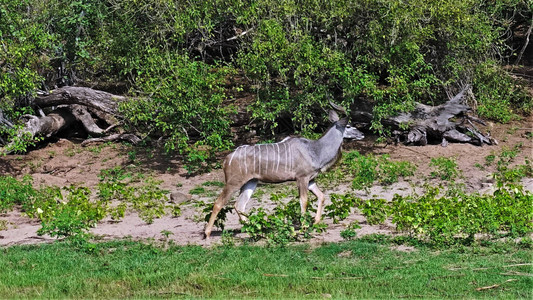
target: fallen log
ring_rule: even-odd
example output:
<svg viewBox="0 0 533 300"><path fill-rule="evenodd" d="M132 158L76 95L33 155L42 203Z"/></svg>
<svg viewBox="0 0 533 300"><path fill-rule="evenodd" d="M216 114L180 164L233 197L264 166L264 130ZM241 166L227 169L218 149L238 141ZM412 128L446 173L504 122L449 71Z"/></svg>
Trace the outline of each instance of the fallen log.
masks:
<svg viewBox="0 0 533 300"><path fill-rule="evenodd" d="M33 100L32 105L36 111L41 112L41 116L29 115L23 115L23 126L11 143L4 146L0 151L4 153L11 153L13 149L17 150L16 143L20 143L20 140L30 140L36 137L40 137L49 138L64 130L68 130L76 122L82 126L88 136L99 137L102 141L121 140L126 140L136 144L141 140L132 134L115 134L109 137L103 137L112 130L116 130L119 125L120 115L118 111L118 106L121 101L127 100L126 97L114 95L106 92L84 87L78 87L66 86L44 94L40 94ZM48 111L47 115L42 111ZM93 140L90 142L95 142L98 140Z"/></svg>
<svg viewBox="0 0 533 300"><path fill-rule="evenodd" d="M112 115L117 115L118 104L121 102L126 100L126 97L114 95L106 92L84 87L65 86L51 91L48 93L42 95L38 95L33 102L34 106L42 108L63 105L68 105L77 104L103 112Z"/></svg>
<svg viewBox="0 0 533 300"><path fill-rule="evenodd" d="M417 103L413 111L399 114L382 120L383 124L391 128L393 138L396 143L401 142L407 145L425 145L429 143L439 143L443 146L447 146L449 142L471 143L480 146L484 144L493 145L498 143L488 133L484 134L472 123L475 122L486 126L485 122L475 117L469 115L471 108L463 103L463 100L470 91L470 87L466 86L461 92L445 103L437 106L433 106ZM351 115L354 120L370 122L372 119L372 113L373 105L365 101L353 105Z"/></svg>

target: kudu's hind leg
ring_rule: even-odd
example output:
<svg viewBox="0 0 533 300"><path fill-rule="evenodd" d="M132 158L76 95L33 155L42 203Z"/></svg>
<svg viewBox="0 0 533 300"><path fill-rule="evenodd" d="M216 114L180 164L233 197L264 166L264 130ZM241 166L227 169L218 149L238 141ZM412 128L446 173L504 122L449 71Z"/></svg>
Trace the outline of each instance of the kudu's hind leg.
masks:
<svg viewBox="0 0 533 300"><path fill-rule="evenodd" d="M241 188L241 192L236 202L235 203L235 207L236 211L239 216L240 220L244 222L248 220L244 213L245 211L246 206L248 203L253 193L257 186L257 180L253 179L249 181Z"/></svg>
<svg viewBox="0 0 533 300"><path fill-rule="evenodd" d="M226 185L221 193L218 197L213 206L213 209L208 223L205 229L205 238L209 238L214 224L216 220L217 216L220 211L228 201L234 192L235 192L239 189L240 185L234 185L226 183Z"/></svg>
<svg viewBox="0 0 533 300"><path fill-rule="evenodd" d="M309 184L308 189L316 195L318 204L317 205L317 209L315 219L315 224L319 223L321 220L321 216L323 208L324 202L325 197L321 190L318 187L314 181L311 181Z"/></svg>

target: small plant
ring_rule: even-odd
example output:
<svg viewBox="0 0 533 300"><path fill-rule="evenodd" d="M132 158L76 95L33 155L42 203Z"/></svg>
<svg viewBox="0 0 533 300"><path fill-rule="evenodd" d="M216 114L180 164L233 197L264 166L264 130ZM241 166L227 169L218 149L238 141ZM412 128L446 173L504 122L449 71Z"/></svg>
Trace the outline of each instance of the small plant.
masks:
<svg viewBox="0 0 533 300"><path fill-rule="evenodd" d="M209 187L224 187L225 184L223 182L217 181L207 181L201 184L204 186Z"/></svg>
<svg viewBox="0 0 533 300"><path fill-rule="evenodd" d="M326 205L324 209L326 216L332 219L334 224L336 224L340 221L346 219L350 215L353 208L356 207L362 203L362 199L355 197L353 194L349 193L342 195L331 193L330 198L332 203L330 205Z"/></svg>
<svg viewBox="0 0 533 300"><path fill-rule="evenodd" d="M491 154L485 157L485 165L488 166L489 166L495 161L496 155L492 154Z"/></svg>
<svg viewBox="0 0 533 300"><path fill-rule="evenodd" d="M94 202L89 199L91 194L88 188L71 186L64 188L67 197L64 199L59 188L46 188L40 191L33 202L33 215L39 218L42 222L42 226L38 231L38 235L48 234L53 237L67 237L79 235L82 236L87 234L87 230L95 225L99 221L106 216L106 204L99 201Z"/></svg>
<svg viewBox="0 0 533 300"><path fill-rule="evenodd" d="M354 221L349 224L348 225L345 229L340 232L340 236L344 239L346 240L350 240L354 239L357 235L356 229L360 229L361 227L358 223Z"/></svg>
<svg viewBox="0 0 533 300"><path fill-rule="evenodd" d="M222 244L226 247L231 247L235 246L235 240L232 232L224 230L222 232L221 238Z"/></svg>
<svg viewBox="0 0 533 300"><path fill-rule="evenodd" d="M35 191L32 185L32 179L30 176L26 176L19 180L13 177L9 176L0 176L0 213L4 213L10 211L15 204L24 205L27 200L35 195Z"/></svg>
<svg viewBox="0 0 533 300"><path fill-rule="evenodd" d="M530 160L526 156L524 164L511 167L509 165L513 162L523 146L521 142L511 149L504 147L498 157L497 166L497 172L494 173L494 178L499 182L504 182L515 183L524 177L529 176L533 176L533 167Z"/></svg>
<svg viewBox="0 0 533 300"><path fill-rule="evenodd" d="M359 189L368 188L377 181L381 184L388 185L398 181L400 177L408 177L413 175L416 169L415 165L409 162L400 161L400 162L391 161L389 155L375 156L371 154L367 155L362 155L357 151L353 151L346 154L341 167L353 176L352 187L355 189Z"/></svg>
<svg viewBox="0 0 533 300"><path fill-rule="evenodd" d="M429 166L435 169L429 174L433 178L438 178L442 180L450 181L456 179L460 175L460 171L458 168L455 158L437 157L439 158L432 158Z"/></svg>
<svg viewBox="0 0 533 300"><path fill-rule="evenodd" d="M128 157L131 162L135 162L135 161L137 157L137 152L136 150L132 150L127 152L128 156Z"/></svg>
<svg viewBox="0 0 533 300"><path fill-rule="evenodd" d="M389 214L389 207L385 199L369 199L371 200L364 201L360 207L361 211L366 218L369 225L381 224L385 221Z"/></svg>
<svg viewBox="0 0 533 300"><path fill-rule="evenodd" d="M198 195L206 193L206 189L203 187L196 187L192 189L189 192L189 194L194 195Z"/></svg>
<svg viewBox="0 0 533 300"><path fill-rule="evenodd" d="M233 206L224 206L220 211L214 224L214 226L221 229L222 230L224 230L224 224L227 218L227 214L233 210ZM199 203L200 207L203 207L202 212L205 213L204 221L207 222L209 221L213 208L214 203L213 201L207 205L204 201Z"/></svg>
<svg viewBox="0 0 533 300"><path fill-rule="evenodd" d="M288 203L278 203L273 212L269 213L262 208L253 209L248 216L248 220L242 223L242 232L248 233L253 240L266 239L269 245L284 246L293 241L297 241L299 237L310 238L313 231L319 232L324 230L324 224L321 223L313 225L313 219L309 210L302 216L300 212L300 208L299 201L295 199L291 199Z"/></svg>
<svg viewBox="0 0 533 300"><path fill-rule="evenodd" d="M4 219L0 220L0 231L7 230L8 228L8 221L6 220L2 220Z"/></svg>
<svg viewBox="0 0 533 300"><path fill-rule="evenodd" d="M173 233L170 231L166 230L162 230L161 233L164 237L166 239L168 239Z"/></svg>
<svg viewBox="0 0 533 300"><path fill-rule="evenodd" d="M133 174L120 167L113 168L102 170L100 176L100 181L98 185L98 198L110 205L112 200L119 201L118 205L109 208L110 214L114 220L122 218L128 208L138 213L140 218L149 224L153 222L155 218L159 218L170 213L173 217L181 214L180 206L175 204L167 205L168 199L167 195L168 191L164 190L159 187L162 182L155 180L151 177L143 178L142 174ZM142 184L137 183L142 179Z"/></svg>
<svg viewBox="0 0 533 300"><path fill-rule="evenodd" d="M65 153L63 154L69 157L73 157L77 152L77 151L74 146L69 146L71 147L66 148L63 153Z"/></svg>
<svg viewBox="0 0 533 300"><path fill-rule="evenodd" d="M106 145L107 144L100 144L100 145L88 147L88 150L92 153L96 155L100 154L103 149Z"/></svg>

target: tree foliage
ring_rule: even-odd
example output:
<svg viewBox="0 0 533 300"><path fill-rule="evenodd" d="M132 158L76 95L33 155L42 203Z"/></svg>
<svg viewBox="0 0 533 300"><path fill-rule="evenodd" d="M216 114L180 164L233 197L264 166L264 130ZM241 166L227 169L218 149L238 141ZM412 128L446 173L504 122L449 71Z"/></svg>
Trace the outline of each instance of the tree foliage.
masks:
<svg viewBox="0 0 533 300"><path fill-rule="evenodd" d="M451 1L395 0L322 1L318 0L251 1L239 0L186 1L178 0L79 0L75 1L55 0L0 0L0 108L7 120L14 123L20 114L29 112L28 104L36 90L77 83L93 86L111 82L125 82L129 94L140 100L122 105L126 122L147 137L164 138L166 149L190 153L205 145L206 149L221 150L230 147L229 134L231 103L241 86L257 95L249 109L254 119L261 120L267 131L276 128L283 117L291 118L294 131L312 133L325 115L321 109L332 99L348 107L362 96L375 101L372 128L381 133L386 132L380 120L392 114L413 109L415 103L440 104L466 84L471 84L476 97L473 103L481 116L507 122L517 112L531 112L533 102L522 86L500 66L514 60L524 41L516 32L529 25L533 12L531 1L521 0L488 1L474 0Z"/></svg>

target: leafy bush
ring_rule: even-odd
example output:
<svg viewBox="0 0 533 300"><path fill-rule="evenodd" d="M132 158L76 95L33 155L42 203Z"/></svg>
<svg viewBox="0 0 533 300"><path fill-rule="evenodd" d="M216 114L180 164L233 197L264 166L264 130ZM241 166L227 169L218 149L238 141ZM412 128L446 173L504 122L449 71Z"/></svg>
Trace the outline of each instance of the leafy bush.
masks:
<svg viewBox="0 0 533 300"><path fill-rule="evenodd" d="M32 14L28 12L28 7L34 2L29 0L18 1L10 0L0 2L0 15L2 19L0 23L0 34L2 42L0 70L0 110L7 114L7 117L13 118L18 117L15 113L18 107L27 105L27 103L19 103L20 100L28 100L27 97L33 95L43 79L39 71L48 67L52 36L48 33L44 24L35 21Z"/></svg>
<svg viewBox="0 0 533 300"><path fill-rule="evenodd" d="M455 179L459 176L461 172L458 168L455 158L438 157L436 158L431 158L430 167L432 167L435 169L429 174L433 178L438 178L442 180L451 181Z"/></svg>
<svg viewBox="0 0 533 300"><path fill-rule="evenodd" d="M516 79L493 63L485 63L475 68L474 87L474 93L478 102L477 111L480 116L504 123L517 118L517 113L531 113L533 110L533 99L524 86Z"/></svg>
<svg viewBox="0 0 533 300"><path fill-rule="evenodd" d="M368 224L372 225L379 224L383 223L387 218L389 214L389 207L385 199L378 199L374 198L363 202L359 207L364 216L366 217Z"/></svg>
<svg viewBox="0 0 533 300"><path fill-rule="evenodd" d="M163 136L165 149L185 154L194 171L217 152L232 146L228 139L231 109L225 108L243 87L257 96L249 108L254 120L260 120L268 133L279 125L280 119L290 119L285 126L308 135L313 135L326 119L322 110L332 98L350 108L362 95L374 101L372 129L382 134L388 130L380 123L386 116L413 109L415 101L433 104L446 100L446 92L452 92L465 83L471 83L480 115L502 121L512 119L515 111L530 112L533 106L531 99L499 65L515 55L509 44L515 43L513 29L529 24L532 12L526 0L491 1L471 0L437 2L418 0L372 0L350 2L282 1L262 0L251 3L241 0L202 2L127 0L122 1L6 0L0 4L3 59L0 63L0 110L14 123L37 89L82 82L98 86L109 86L108 82L121 82L119 91L142 97L121 106L126 122L144 136L157 139ZM8 137L7 126L2 126L0 136Z"/></svg>
<svg viewBox="0 0 533 300"><path fill-rule="evenodd" d="M297 130L306 134L311 134L316 127L316 120L324 119L324 112L315 108L328 106L329 97L334 94L340 89L346 98L352 98L360 94L365 87L372 89L374 84L373 78L363 70L352 65L344 53L328 47L314 39L309 33L302 30L287 30L282 21L274 19L267 19L259 22L258 27L248 48L242 52L238 60L239 65L250 78L257 89L257 99L252 108L253 116L268 123L264 124L274 130L278 125L279 117L289 114Z"/></svg>
<svg viewBox="0 0 533 300"><path fill-rule="evenodd" d="M362 227L356 222L351 222L347 227L340 232L340 236L344 239L346 240L350 240L354 239L357 235L356 229L360 229Z"/></svg>
<svg viewBox="0 0 533 300"><path fill-rule="evenodd" d="M367 188L377 181L381 184L391 184L398 181L400 177L408 177L413 175L416 169L415 165L409 162L401 161L399 162L391 161L389 155L376 156L369 154L365 156L356 151L351 151L345 155L341 167L353 176L352 188L357 189Z"/></svg>
<svg viewBox="0 0 533 300"><path fill-rule="evenodd" d="M0 176L0 213L5 213L11 210L14 205L26 205L26 200L36 195L36 193L32 185L32 178L28 176L23 177L22 180L17 180L16 178L9 176Z"/></svg>
<svg viewBox="0 0 533 300"><path fill-rule="evenodd" d="M242 223L242 232L248 233L253 240L258 240L262 238L266 239L269 244L283 246L290 242L299 240L302 236L305 238L310 238L313 231L322 231L325 225L320 223L313 225L313 218L310 213L311 209L302 216L300 210L300 205L298 200L292 199L286 203L280 202L270 214L262 208L256 208L252 209L248 216L248 220Z"/></svg>
<svg viewBox="0 0 533 300"><path fill-rule="evenodd" d="M499 187L492 195L482 195L476 194L468 195L464 194L453 197L438 197L438 189L430 189L424 195L403 197L396 195L392 201L393 221L397 226L399 230L404 230L418 236L427 236L434 242L438 244L449 244L455 242L458 237L472 241L476 233L497 233L503 230L512 236L523 235L532 231L531 221L533 217L533 213L530 208L533 203L533 196L530 192L524 191L522 187L510 184Z"/></svg>
<svg viewBox="0 0 533 300"><path fill-rule="evenodd" d="M169 214L173 216L177 216L181 214L180 205L168 204L167 191L162 190L159 186L163 181L157 181L150 177L142 179L140 174L134 174L120 167L101 170L100 181L98 185L98 196L101 201L111 205L112 200L118 201L118 206L108 208L113 219L119 219L123 217L127 208L137 212L141 219L149 224L153 223L154 219ZM142 180L143 184L135 184Z"/></svg>
<svg viewBox="0 0 533 300"><path fill-rule="evenodd" d="M90 201L91 191L85 187L77 187L71 186L64 188L66 195L64 199L59 188L43 188L38 195L32 202L33 210L26 212L39 218L42 222L42 226L38 231L38 235L47 234L53 237L67 237L86 234L89 229L94 226L107 215L107 207L105 203L100 201Z"/></svg>
<svg viewBox="0 0 533 300"><path fill-rule="evenodd" d="M229 149L232 144L229 134L229 120L227 116L232 107L222 106L222 101L226 98L223 86L225 77L230 70L221 66L214 68L204 63L192 60L186 55L169 55L159 53L154 49L148 52L141 70L136 82L143 92L150 95L149 98L122 103L120 109L133 127L142 132L152 133L152 135L166 137L164 146L167 151L177 151L183 154L188 154L188 161L192 164L199 164L212 157L215 152Z"/></svg>
<svg viewBox="0 0 533 300"><path fill-rule="evenodd" d="M350 192L343 195L332 193L330 196L331 204L325 206L324 209L325 215L333 220L333 223L336 224L340 221L346 219L351 213L353 208L359 206L363 201L363 200L354 196Z"/></svg>

